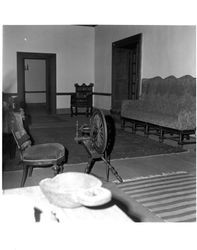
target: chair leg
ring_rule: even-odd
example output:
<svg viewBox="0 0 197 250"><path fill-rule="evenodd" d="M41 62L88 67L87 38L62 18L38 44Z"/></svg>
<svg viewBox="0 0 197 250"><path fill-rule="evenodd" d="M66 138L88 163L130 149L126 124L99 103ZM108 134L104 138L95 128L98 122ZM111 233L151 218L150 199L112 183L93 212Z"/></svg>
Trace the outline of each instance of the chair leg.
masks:
<svg viewBox="0 0 197 250"><path fill-rule="evenodd" d="M60 167L60 173L63 173L64 167L62 163L59 167Z"/></svg>
<svg viewBox="0 0 197 250"><path fill-rule="evenodd" d="M107 164L106 166L106 170L107 182L109 182L109 170L110 170Z"/></svg>
<svg viewBox="0 0 197 250"><path fill-rule="evenodd" d="M70 112L71 110L70 114L71 112L71 117L73 117L73 107L71 105Z"/></svg>
<svg viewBox="0 0 197 250"><path fill-rule="evenodd" d="M121 118L121 129L123 129L124 131L125 127L125 119L123 118Z"/></svg>
<svg viewBox="0 0 197 250"><path fill-rule="evenodd" d="M63 165L60 166L56 163L55 163L52 168L54 172L54 176L55 176L61 172L62 174L64 167L63 169Z"/></svg>
<svg viewBox="0 0 197 250"><path fill-rule="evenodd" d="M27 165L23 164L23 174L21 182L21 187L24 187L25 183L27 178L28 170L29 167Z"/></svg>
<svg viewBox="0 0 197 250"><path fill-rule="evenodd" d="M29 177L31 177L33 172L33 166L30 166L29 173Z"/></svg>

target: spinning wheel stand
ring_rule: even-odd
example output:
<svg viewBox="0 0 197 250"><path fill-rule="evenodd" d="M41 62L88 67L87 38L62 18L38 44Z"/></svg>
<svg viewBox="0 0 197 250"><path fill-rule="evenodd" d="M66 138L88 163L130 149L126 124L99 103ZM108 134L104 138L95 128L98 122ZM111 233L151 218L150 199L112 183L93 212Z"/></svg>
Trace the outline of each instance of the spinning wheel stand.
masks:
<svg viewBox="0 0 197 250"><path fill-rule="evenodd" d="M115 135L110 134L111 129L109 121L107 125L107 123L104 115L102 111L98 109L95 109L92 116L90 120L90 126L86 125L86 124L78 128L78 123L77 121L76 128L76 134L75 141L80 144L82 144L85 148L87 152L89 157L88 164L85 170L85 172L89 174L91 171L94 165L97 160L102 159L104 163L105 163L107 167L106 171L107 177L107 181L109 181L109 173L110 169L111 171L117 179L121 182L123 182L122 178L120 177L118 173L115 169L110 163L110 156L108 152L109 150L111 140Z"/></svg>

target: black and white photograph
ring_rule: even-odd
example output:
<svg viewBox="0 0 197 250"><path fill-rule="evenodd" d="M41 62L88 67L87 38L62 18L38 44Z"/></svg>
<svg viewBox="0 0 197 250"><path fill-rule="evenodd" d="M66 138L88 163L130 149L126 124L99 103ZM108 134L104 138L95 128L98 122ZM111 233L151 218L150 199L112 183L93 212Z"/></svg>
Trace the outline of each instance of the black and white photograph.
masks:
<svg viewBox="0 0 197 250"><path fill-rule="evenodd" d="M194 230L196 230L196 23L194 18L180 18L186 10L194 15L193 4L186 9L179 9L178 3L167 7L150 0L157 8L151 5L149 14L148 3L141 2L142 13L139 9L140 4L134 5L119 2L120 8L115 3L95 3L83 12L82 3L67 9L66 4L56 7L60 12L50 6L47 14L47 6L21 1L26 7L15 11L14 19L4 14L1 23L1 52L2 124L1 198L0 221L3 239L2 249L8 250L39 249L175 249L195 248ZM3 10L9 10L7 4ZM133 11L138 18L134 19ZM158 20L165 15L166 19Z"/></svg>

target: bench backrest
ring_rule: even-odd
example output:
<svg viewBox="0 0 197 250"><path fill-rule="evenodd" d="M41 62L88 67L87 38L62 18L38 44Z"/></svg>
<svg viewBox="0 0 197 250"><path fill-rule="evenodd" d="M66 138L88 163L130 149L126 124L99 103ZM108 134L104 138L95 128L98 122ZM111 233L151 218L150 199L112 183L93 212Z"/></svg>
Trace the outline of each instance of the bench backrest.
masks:
<svg viewBox="0 0 197 250"><path fill-rule="evenodd" d="M175 114L181 110L191 110L191 109L195 111L196 105L196 79L191 76L187 75L179 78L173 77L175 76L170 76L164 79L160 77L157 77L149 79L143 79L142 84L142 92L141 99L145 101L149 110L172 115Z"/></svg>

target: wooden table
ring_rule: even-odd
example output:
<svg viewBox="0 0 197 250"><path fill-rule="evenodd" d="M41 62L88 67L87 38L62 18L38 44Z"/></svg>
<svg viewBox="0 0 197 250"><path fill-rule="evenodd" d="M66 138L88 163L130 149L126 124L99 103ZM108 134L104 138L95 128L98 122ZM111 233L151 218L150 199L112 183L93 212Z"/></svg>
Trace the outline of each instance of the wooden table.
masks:
<svg viewBox="0 0 197 250"><path fill-rule="evenodd" d="M111 249L130 249L131 240L130 239L130 235L134 235L136 231L133 221L112 201L102 206L93 208L81 207L72 209L68 208L62 209L52 205L48 201L42 193L39 186L29 187L3 190L2 200L0 208L0 214L1 228L3 228L1 235L1 244L4 250L27 250L43 249L52 250L63 250L67 249L71 250L76 249L84 250ZM42 211L39 223L35 223L34 206ZM129 233L129 237L125 235Z"/></svg>
<svg viewBox="0 0 197 250"><path fill-rule="evenodd" d="M15 209L12 209L12 214L15 219L19 218L20 220L24 217L27 223L31 216L31 220L34 220L32 215L36 210L39 218L36 219L42 222L52 222L70 223L88 222L100 223L102 221L112 222L116 222L116 224L121 223L132 223L132 220L117 206L113 204L109 203L102 206L96 207L91 208L82 206L78 208L70 209L72 208L60 208L50 204L44 195L41 191L39 186L34 186L32 187L18 188L12 189L8 189L3 191L5 209L4 213L8 213L12 206L13 205ZM9 206L8 211L6 206L6 202ZM38 214L40 210L41 214Z"/></svg>

